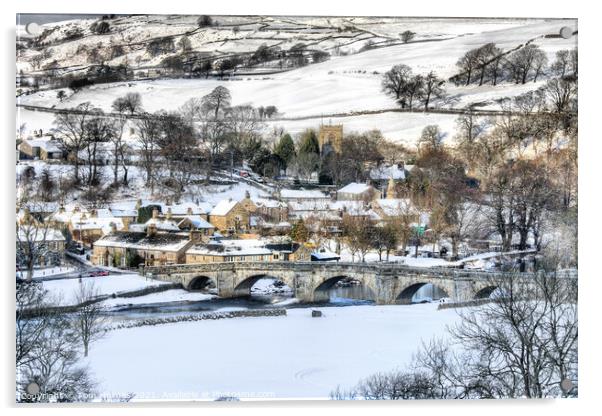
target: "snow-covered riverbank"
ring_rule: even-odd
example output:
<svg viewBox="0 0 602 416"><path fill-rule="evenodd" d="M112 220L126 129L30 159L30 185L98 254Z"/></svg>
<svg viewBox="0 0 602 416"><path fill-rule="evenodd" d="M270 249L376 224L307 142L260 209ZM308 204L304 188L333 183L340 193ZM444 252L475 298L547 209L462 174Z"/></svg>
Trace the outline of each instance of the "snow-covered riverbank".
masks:
<svg viewBox="0 0 602 416"><path fill-rule="evenodd" d="M234 396L243 398L326 398L337 385L348 387L355 385L358 380L375 372L388 370L405 365L423 341L445 334L445 326L458 320L458 316L455 310L437 311L436 303L406 306L357 306L341 308L322 308L325 317L312 319L310 308L289 309L285 317L265 317L180 323L113 331L92 346L88 362L99 384L99 392L103 395L119 395L136 394L135 400L172 399L186 400L197 399L211 400L221 396Z"/></svg>

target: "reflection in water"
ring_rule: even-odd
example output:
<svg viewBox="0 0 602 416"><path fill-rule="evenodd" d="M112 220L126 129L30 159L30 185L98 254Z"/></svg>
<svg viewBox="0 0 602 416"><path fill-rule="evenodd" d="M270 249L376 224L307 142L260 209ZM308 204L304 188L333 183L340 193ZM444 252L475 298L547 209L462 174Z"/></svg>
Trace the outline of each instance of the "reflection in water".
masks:
<svg viewBox="0 0 602 416"><path fill-rule="evenodd" d="M369 305L375 303L374 295L370 289L354 281L344 281L338 283L330 289L315 292L315 304L289 302L293 296L292 291L283 290L276 294L271 290L266 291L272 293L259 293L253 290L249 296L233 298L216 298L199 301L185 301L158 303L126 305L106 310L105 315L113 322L123 321L140 320L151 317L156 318L182 316L198 313L254 309L279 308L306 308L314 305L322 307L338 307L360 305ZM412 302L416 303L440 299L446 295L442 290L432 285L428 284L419 289L412 298Z"/></svg>
<svg viewBox="0 0 602 416"><path fill-rule="evenodd" d="M438 287L431 284L425 284L413 295L412 300L413 303L419 303L423 302L428 301L438 300L445 297L448 297L444 291Z"/></svg>

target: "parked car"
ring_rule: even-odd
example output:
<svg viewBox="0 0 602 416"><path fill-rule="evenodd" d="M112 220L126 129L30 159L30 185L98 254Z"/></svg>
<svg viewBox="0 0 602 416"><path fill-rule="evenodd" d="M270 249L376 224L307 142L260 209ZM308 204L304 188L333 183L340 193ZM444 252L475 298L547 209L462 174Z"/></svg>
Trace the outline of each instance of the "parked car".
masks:
<svg viewBox="0 0 602 416"><path fill-rule="evenodd" d="M93 270L88 273L88 277L92 277L107 276L109 275L109 272L104 270Z"/></svg>

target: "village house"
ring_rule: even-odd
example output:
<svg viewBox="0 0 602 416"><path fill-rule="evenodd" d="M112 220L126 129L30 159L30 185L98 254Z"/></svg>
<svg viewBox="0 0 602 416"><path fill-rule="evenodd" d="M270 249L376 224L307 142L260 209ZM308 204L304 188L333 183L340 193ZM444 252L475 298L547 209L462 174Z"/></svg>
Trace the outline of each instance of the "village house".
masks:
<svg viewBox="0 0 602 416"><path fill-rule="evenodd" d="M209 221L217 230L233 232L246 231L249 227L249 212L238 202L231 199L220 201L212 210L209 214Z"/></svg>
<svg viewBox="0 0 602 416"><path fill-rule="evenodd" d="M380 191L383 198L387 197L387 190L390 189L389 184L391 180L396 184L404 181L407 177L407 171L403 163L397 163L399 164L387 165L383 164L375 167L370 170L369 175L370 182Z"/></svg>
<svg viewBox="0 0 602 416"><path fill-rule="evenodd" d="M332 203L331 207L339 212L339 216L343 219L348 216L364 219L373 223L379 222L382 218L372 207L373 201L344 200L338 201Z"/></svg>
<svg viewBox="0 0 602 416"><path fill-rule="evenodd" d="M152 217L146 221L145 225L145 229L152 225L155 226L158 231L164 231L179 232L180 230L177 222L171 218L172 217L170 209L164 217L160 218L158 209L154 209L152 213Z"/></svg>
<svg viewBox="0 0 602 416"><path fill-rule="evenodd" d="M116 208L111 207L110 210L113 217L121 219L125 231L129 230L130 224L135 223L139 212L135 209L124 208L114 207Z"/></svg>
<svg viewBox="0 0 602 416"><path fill-rule="evenodd" d="M191 202L185 202L178 204L161 204L161 212L160 217L170 215L170 219L180 221L188 216L200 216L203 220L208 220L208 216L213 207L211 204L204 202L195 203Z"/></svg>
<svg viewBox="0 0 602 416"><path fill-rule="evenodd" d="M155 266L171 264L180 264L186 261L186 251L190 246L199 241L196 233L172 233L158 232L155 226L151 224L145 232L119 231L115 230L102 238L95 242L91 259L94 265L125 267L137 267L141 264L148 266Z"/></svg>
<svg viewBox="0 0 602 416"><path fill-rule="evenodd" d="M322 201L326 202L331 200L331 197L318 190L301 190L285 189L281 189L277 196L282 201L286 203L295 202L317 202Z"/></svg>
<svg viewBox="0 0 602 416"><path fill-rule="evenodd" d="M47 160L56 159L62 159L64 154L61 148L61 142L50 136L46 136L42 137L39 137L27 139L20 143L18 147L20 154L20 158Z"/></svg>
<svg viewBox="0 0 602 416"><path fill-rule="evenodd" d="M335 202L329 200L301 201L294 201L288 203L289 222L293 223L301 219L308 225L318 223L322 226L337 226L341 221L342 217L339 209L334 206Z"/></svg>
<svg viewBox="0 0 602 416"><path fill-rule="evenodd" d="M337 201L367 201L371 200L379 193L374 187L369 184L363 183L358 183L352 182L337 191Z"/></svg>
<svg viewBox="0 0 602 416"><path fill-rule="evenodd" d="M409 199L387 198L389 199L376 199L372 205L373 211L385 221L401 217L405 217L410 222L420 222L420 214L416 208L412 204Z"/></svg>
<svg viewBox="0 0 602 416"><path fill-rule="evenodd" d="M74 240L79 241L86 245L91 245L100 238L108 234L113 230L124 230L125 228L121 219L112 216L110 210L106 209L91 209L88 214L84 213L76 214L72 216L68 227Z"/></svg>
<svg viewBox="0 0 602 416"><path fill-rule="evenodd" d="M53 213L53 212L57 211L60 206L58 202L50 201L52 202L38 201L30 201L22 207L17 207L17 212L23 213L25 210L35 218L39 220L42 220Z"/></svg>
<svg viewBox="0 0 602 416"><path fill-rule="evenodd" d="M256 239L223 239L221 240L213 240L209 243L205 244L196 244L188 249L186 253L186 263L196 264L203 263L226 262L261 262L284 261L310 261L311 252L310 248L306 245L293 242L277 241L272 242Z"/></svg>
<svg viewBox="0 0 602 416"><path fill-rule="evenodd" d="M27 258L30 252L37 253L34 263L37 266L43 266L58 265L62 263L63 258L66 245L66 238L60 230L43 226L30 226L22 224L17 226L16 249L16 253L24 253L21 255L17 254L17 258L23 260Z"/></svg>
<svg viewBox="0 0 602 416"><path fill-rule="evenodd" d="M288 208L286 203L284 202L273 199L261 198L257 198L253 200L256 207L257 207L255 213L263 218L267 221L274 222L274 223L285 222L288 218Z"/></svg>
<svg viewBox="0 0 602 416"><path fill-rule="evenodd" d="M215 240L207 244L197 244L188 249L186 253L186 263L196 264L203 263L226 262L263 262L272 261L273 256L272 251L265 247L262 242L255 240Z"/></svg>
<svg viewBox="0 0 602 416"><path fill-rule="evenodd" d="M177 225L180 230L184 230L189 231L193 230L198 231L205 236L210 236L214 234L215 228L213 225L198 215L190 215L183 218Z"/></svg>

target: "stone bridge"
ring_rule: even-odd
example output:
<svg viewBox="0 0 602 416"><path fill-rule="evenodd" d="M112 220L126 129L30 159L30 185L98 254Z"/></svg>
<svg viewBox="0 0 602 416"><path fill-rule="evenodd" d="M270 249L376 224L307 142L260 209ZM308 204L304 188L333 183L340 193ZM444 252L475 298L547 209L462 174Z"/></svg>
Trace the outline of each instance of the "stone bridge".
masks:
<svg viewBox="0 0 602 416"><path fill-rule="evenodd" d="M495 282L504 277L517 276L513 273L470 271L446 268L421 268L389 263L333 263L311 262L223 262L225 263L187 264L147 267L143 271L144 275L160 280L179 283L187 290L201 290L211 287L216 288L219 296L224 298L250 295L250 288L261 278L272 278L282 281L294 291L294 295L303 302L314 302L328 299L328 292L339 280L350 279L358 281L371 292L373 300L378 304L399 304L409 303L418 289L429 283L443 290L449 298L455 301L464 301L487 297L496 289ZM520 273L523 278L535 277L534 273Z"/></svg>

